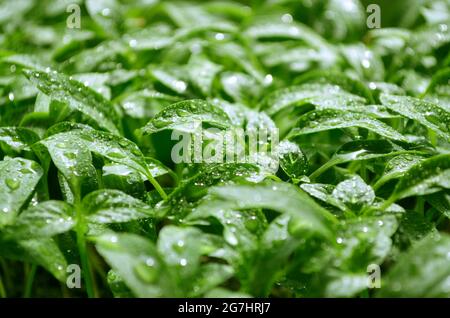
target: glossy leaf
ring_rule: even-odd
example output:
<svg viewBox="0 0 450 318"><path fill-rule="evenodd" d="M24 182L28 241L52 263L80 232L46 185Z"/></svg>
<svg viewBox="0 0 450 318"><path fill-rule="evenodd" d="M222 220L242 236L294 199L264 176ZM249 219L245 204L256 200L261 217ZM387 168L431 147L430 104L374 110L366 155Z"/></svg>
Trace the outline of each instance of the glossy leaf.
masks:
<svg viewBox="0 0 450 318"><path fill-rule="evenodd" d="M35 188L43 174L42 168L35 162L30 160L19 158L12 159L6 159L0 162L0 216L0 226L4 226L13 222L20 210L28 201L35 190Z"/></svg>

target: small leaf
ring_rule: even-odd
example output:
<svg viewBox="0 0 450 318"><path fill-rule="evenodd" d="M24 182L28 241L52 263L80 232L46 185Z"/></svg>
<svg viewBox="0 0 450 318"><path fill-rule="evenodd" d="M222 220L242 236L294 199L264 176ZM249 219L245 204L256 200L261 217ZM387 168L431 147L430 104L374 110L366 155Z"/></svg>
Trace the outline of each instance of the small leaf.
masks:
<svg viewBox="0 0 450 318"><path fill-rule="evenodd" d="M71 206L61 201L51 201L45 201L35 206L31 206L20 214L17 218L14 224L5 228L6 234L16 240L27 240L31 238L49 237L69 231L75 224L73 209Z"/></svg>
<svg viewBox="0 0 450 318"><path fill-rule="evenodd" d="M70 134L61 133L51 136L50 137L40 141L34 148L37 152L40 147L45 147L55 165L65 178L69 184L71 190L74 194L76 200L80 200L85 195L98 187L98 183L96 170L92 163L92 159L91 152L86 147L82 140ZM45 160L43 157L41 160Z"/></svg>
<svg viewBox="0 0 450 318"><path fill-rule="evenodd" d="M297 189L296 187L286 183L267 183L269 184L246 185L228 185L211 188L210 193L215 200L209 199L204 205L200 205L197 209L204 209L208 210L217 209L247 209L264 208L287 214L300 219L304 222L305 227L314 232L329 236L331 235L330 227L335 220L334 216L318 205L305 194Z"/></svg>
<svg viewBox="0 0 450 318"><path fill-rule="evenodd" d="M280 160L280 165L283 170L289 177L293 179L298 178L307 173L308 167L308 163L307 159L305 155L298 145L292 142L286 140L281 142L278 146L276 150Z"/></svg>
<svg viewBox="0 0 450 318"><path fill-rule="evenodd" d="M93 192L83 198L83 205L87 220L94 223L105 224L118 223L122 223L145 218L154 217L155 215L152 208L143 202L118 190L103 189Z"/></svg>
<svg viewBox="0 0 450 318"><path fill-rule="evenodd" d="M18 154L23 151L31 151L29 146L38 141L40 137L33 131L31 129L19 127L0 127L0 145L2 150L7 154L11 153Z"/></svg>
<svg viewBox="0 0 450 318"><path fill-rule="evenodd" d="M35 162L30 160L19 158L12 159L6 159L0 162L0 227L4 225L11 224L14 220L22 207L29 199L34 191L37 184L43 174L42 168Z"/></svg>
<svg viewBox="0 0 450 318"><path fill-rule="evenodd" d="M438 155L420 162L417 164L412 166L399 181L389 201L393 202L394 201L403 198L415 195L415 196L429 194L445 189L450 189L450 154L444 154L442 155Z"/></svg>
<svg viewBox="0 0 450 318"><path fill-rule="evenodd" d="M230 126L230 120L224 111L213 105L204 101L198 100L189 100L176 103L167 107L153 118L146 126L141 129L146 134L152 134L163 130L172 129L187 132L194 132L198 123L204 122L220 128L226 128Z"/></svg>
<svg viewBox="0 0 450 318"><path fill-rule="evenodd" d="M99 253L104 257L106 261L122 278L126 284L137 297L174 297L182 295L176 287L175 283L166 265L153 244L148 240L134 234L116 234L112 233L110 234L104 234L95 238L96 246Z"/></svg>
<svg viewBox="0 0 450 318"><path fill-rule="evenodd" d="M204 57L196 55L192 55L187 65L187 70L190 80L193 84L204 96L208 96L211 94L212 84L215 77L223 67L214 63Z"/></svg>
<svg viewBox="0 0 450 318"><path fill-rule="evenodd" d="M411 297L415 298L432 297L450 297L449 281L450 271L449 263L450 253L450 237L446 234L442 234L438 236L429 236L424 239L418 244L399 257L398 261L389 271L383 282L383 286L377 295L381 297Z"/></svg>
<svg viewBox="0 0 450 318"><path fill-rule="evenodd" d="M371 104L375 104L375 102L371 92L367 86L361 81L353 78L344 73L333 71L314 70L306 73L300 76L295 80L295 84L310 83L318 83L338 85L344 90L356 95L362 96Z"/></svg>
<svg viewBox="0 0 450 318"><path fill-rule="evenodd" d="M48 95L53 99L68 106L70 111L76 111L80 112L87 117L89 121L101 128L116 134L118 134L118 130L119 118L115 108L104 97L76 81L71 79L64 75L54 72L43 72L27 70L25 74L42 92Z"/></svg>
<svg viewBox="0 0 450 318"><path fill-rule="evenodd" d="M317 110L330 109L338 109L358 105L363 105L367 102L364 98L347 92L340 87L335 85L316 83L307 83L302 85L285 88L276 91L267 96L261 103L260 108L268 113L269 115L273 115L282 110L288 107L293 106L300 107L298 106L313 104Z"/></svg>
<svg viewBox="0 0 450 318"><path fill-rule="evenodd" d="M312 111L300 117L295 126L291 131L288 137L291 138L302 135L323 131L342 128L358 127L367 129L374 132L383 137L390 139L407 142L406 138L398 132L386 124L363 113L357 112L351 112L340 110L324 110L320 111Z"/></svg>
<svg viewBox="0 0 450 318"><path fill-rule="evenodd" d="M337 200L341 202L345 205L352 210L357 211L361 210L365 206L369 206L374 202L375 198L375 194L372 188L366 184L362 178L358 176L355 176L351 178L344 181L340 182L332 192L332 196Z"/></svg>
<svg viewBox="0 0 450 318"><path fill-rule="evenodd" d="M382 94L380 98L382 103L390 109L397 113L401 114L403 116L416 121L435 132L447 140L450 140L450 112L449 112L435 104L422 100L411 97Z"/></svg>

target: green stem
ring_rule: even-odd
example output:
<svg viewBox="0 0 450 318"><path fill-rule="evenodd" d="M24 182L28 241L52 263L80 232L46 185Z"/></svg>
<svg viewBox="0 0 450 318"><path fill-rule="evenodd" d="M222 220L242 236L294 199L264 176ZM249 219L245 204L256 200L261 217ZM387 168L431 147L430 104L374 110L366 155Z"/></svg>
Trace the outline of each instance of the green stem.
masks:
<svg viewBox="0 0 450 318"><path fill-rule="evenodd" d="M31 264L31 268L29 270L27 274L25 287L23 295L23 298L29 298L31 295L33 284L35 277L37 269L37 265L35 264Z"/></svg>
<svg viewBox="0 0 450 318"><path fill-rule="evenodd" d="M372 185L373 190L376 192L380 187L386 183L389 179L381 177L382 178L380 178L375 182L376 183Z"/></svg>
<svg viewBox="0 0 450 318"><path fill-rule="evenodd" d="M425 201L423 197L418 197L416 203L415 210L421 214L422 214L423 216L424 212Z"/></svg>
<svg viewBox="0 0 450 318"><path fill-rule="evenodd" d="M438 140L437 135L433 130L429 129L428 130L428 136L431 143L435 148L437 145Z"/></svg>
<svg viewBox="0 0 450 318"><path fill-rule="evenodd" d="M0 298L7 298L6 290L5 290L3 282L1 276L0 277Z"/></svg>
<svg viewBox="0 0 450 318"><path fill-rule="evenodd" d="M330 160L326 163L313 172L309 177L311 181L314 180L324 172L335 165L339 163L340 161L335 158Z"/></svg>
<svg viewBox="0 0 450 318"><path fill-rule="evenodd" d="M91 274L87 252L86 245L85 233L86 233L84 220L82 211L80 207L80 203L76 203L75 206L76 207L77 221L76 230L77 242L81 263L83 276L86 287L86 290L89 298L94 298L95 296L93 285L93 280Z"/></svg>
<svg viewBox="0 0 450 318"><path fill-rule="evenodd" d="M168 197L164 190L163 189L153 176L151 175L150 171L147 171L147 175L148 179L150 182L152 184L163 199L164 200L166 200Z"/></svg>
<svg viewBox="0 0 450 318"><path fill-rule="evenodd" d="M384 211L393 204L396 200L397 199L393 196L392 196L388 198L380 208L381 211Z"/></svg>

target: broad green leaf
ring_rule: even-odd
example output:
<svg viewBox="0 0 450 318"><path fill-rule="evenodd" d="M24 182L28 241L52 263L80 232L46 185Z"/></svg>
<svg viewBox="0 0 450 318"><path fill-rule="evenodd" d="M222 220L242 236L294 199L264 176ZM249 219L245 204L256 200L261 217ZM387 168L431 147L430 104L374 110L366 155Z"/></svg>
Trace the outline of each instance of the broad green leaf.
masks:
<svg viewBox="0 0 450 318"><path fill-rule="evenodd" d="M216 219L221 223L224 228L223 233L224 240L230 245L242 250L247 251L254 250L257 246L258 238L263 232L267 226L267 222L265 216L257 210L240 211L229 209L213 209L209 210L201 208L201 204L199 209L195 209L186 219L187 222L195 224L205 224L205 222L210 223L208 219L211 217Z"/></svg>
<svg viewBox="0 0 450 318"><path fill-rule="evenodd" d="M369 278L368 269L370 265L380 265L388 255L392 245L392 236L395 232L398 226L397 218L391 215L380 215L382 216L368 217L361 219L355 219L342 223L336 240L337 244L337 250L331 251L333 260L332 267L328 269L331 280L326 283L326 287L324 292L327 297L351 297L367 288Z"/></svg>
<svg viewBox="0 0 450 318"><path fill-rule="evenodd" d="M389 271L383 282L382 288L376 295L380 297L415 297L420 298L427 297L450 297L450 292L448 278L450 274L449 260L450 250L450 237L446 234L442 234L438 236L429 236L424 239L418 244L399 257L398 261Z"/></svg>
<svg viewBox="0 0 450 318"><path fill-rule="evenodd" d="M380 98L382 103L389 108L405 117L416 121L435 132L448 141L450 138L450 112L449 112L435 104L422 100L411 97L403 96L398 96L382 94Z"/></svg>
<svg viewBox="0 0 450 318"><path fill-rule="evenodd" d="M305 83L305 84L281 89L272 93L263 100L259 108L265 111L270 115L272 115L290 106L299 106L311 104L315 106L318 110L329 109L339 109L357 105L364 105L366 102L365 98L349 93L344 90L340 87L335 85L318 83Z"/></svg>
<svg viewBox="0 0 450 318"><path fill-rule="evenodd" d="M298 23L294 23L286 24L288 23L264 22L260 22L262 23L257 23L249 27L245 32L249 37L256 39L272 39L279 38L286 39L301 40L313 47L319 48L323 47L327 45L325 41L316 33L310 29L306 26Z"/></svg>
<svg viewBox="0 0 450 318"><path fill-rule="evenodd" d="M406 142L406 138L396 130L384 123L364 113L340 110L334 109L336 110L330 110L312 111L300 117L296 124L289 134L289 138L312 133L335 129L338 129L354 127L365 128L385 138Z"/></svg>
<svg viewBox="0 0 450 318"><path fill-rule="evenodd" d="M387 140L355 140L347 143L340 147L332 157L332 158L309 176L312 180L328 169L336 165L348 162L360 161L399 155L406 153L415 153L415 151L411 151L405 150L401 147Z"/></svg>
<svg viewBox="0 0 450 318"><path fill-rule="evenodd" d="M216 106L207 102L199 100L190 100L177 103L167 107L162 111L153 117L142 130L146 134L152 134L164 130L179 130L185 132L194 132L197 128L199 123L204 122L219 128L226 128L230 126L230 121L226 113Z"/></svg>
<svg viewBox="0 0 450 318"><path fill-rule="evenodd" d="M43 72L27 70L25 74L42 92L48 95L53 99L66 106L70 110L65 115L66 118L72 111L78 111L87 117L88 122L92 123L97 126L113 133L118 134L118 130L119 118L116 110L112 104L99 94L88 88L81 83L71 79L62 74L51 71L47 72Z"/></svg>
<svg viewBox="0 0 450 318"><path fill-rule="evenodd" d="M230 183L234 181L245 180L250 182L255 181L259 181L261 178L261 174L257 166L250 164L227 163L223 164L211 164L201 167L201 169L192 176L182 181L169 195L167 200L159 205L157 207L163 211L166 211L171 208L173 209L172 214L183 216L182 210L207 194L209 187L219 184Z"/></svg>
<svg viewBox="0 0 450 318"><path fill-rule="evenodd" d="M28 239L19 241L9 240L4 240L0 237L0 255L5 258L27 262L42 266L47 271L62 283L66 283L66 278L67 274L66 269L68 264L63 254L54 239L50 238Z"/></svg>
<svg viewBox="0 0 450 318"><path fill-rule="evenodd" d="M31 238L50 237L70 230L75 224L73 207L62 201L55 201L49 200L30 207L22 212L16 219L13 225L11 225L5 228L6 235L16 240L27 240Z"/></svg>
<svg viewBox="0 0 450 318"><path fill-rule="evenodd" d="M425 157L423 156L412 154L401 154L394 157L387 162L383 175L380 177L374 185L374 189L377 189L390 180L402 177L411 167L425 159Z"/></svg>
<svg viewBox="0 0 450 318"><path fill-rule="evenodd" d="M67 268L68 264L63 254L56 243L52 238L42 238L40 239L24 240L19 242L20 247L25 250L35 263L39 264L48 271L56 278L61 282L66 283L67 272Z"/></svg>
<svg viewBox="0 0 450 318"><path fill-rule="evenodd" d="M116 189L125 192L125 193L137 198L141 198L144 196L145 190L144 180L140 173L129 167L121 164L112 163L110 164L105 164L102 168L102 181L105 188L110 189Z"/></svg>
<svg viewBox="0 0 450 318"><path fill-rule="evenodd" d="M201 94L205 96L209 96L211 92L213 81L216 75L221 71L222 67L218 65L203 57L196 55L192 55L187 65L187 70L189 78L192 84L199 90Z"/></svg>
<svg viewBox="0 0 450 318"><path fill-rule="evenodd" d="M314 70L302 75L295 80L295 84L312 83L320 83L338 85L344 90L356 95L364 97L369 103L374 104L375 102L373 98L372 94L368 87L361 81L357 79L352 78L344 73L333 71Z"/></svg>
<svg viewBox="0 0 450 318"><path fill-rule="evenodd" d="M45 147L55 165L65 178L69 184L70 188L74 195L76 200L81 200L82 197L92 191L98 188L98 183L96 170L92 163L92 156L82 139L77 138L73 135L62 133L60 133L40 141L39 144L34 147L37 152L40 147L38 145Z"/></svg>
<svg viewBox="0 0 450 318"><path fill-rule="evenodd" d="M43 170L36 162L21 158L17 158L11 159L7 158L0 162L0 227L6 225L13 223L20 210L30 198L43 174Z"/></svg>
<svg viewBox="0 0 450 318"><path fill-rule="evenodd" d="M20 54L14 54L1 59L0 62L5 62L10 64L19 65L25 68L27 68L43 72L47 69L48 69L46 61L44 61L37 56L36 55Z"/></svg>
<svg viewBox="0 0 450 318"><path fill-rule="evenodd" d="M102 31L106 34L117 34L117 22L120 20L121 8L118 1L114 0L86 0L86 8L89 14L94 21L101 27Z"/></svg>
<svg viewBox="0 0 450 318"><path fill-rule="evenodd" d="M89 222L104 224L118 223L122 223L144 218L155 217L152 208L143 202L118 190L112 190L106 189L92 192L83 198L84 213L86 213L86 217Z"/></svg>
<svg viewBox="0 0 450 318"><path fill-rule="evenodd" d="M215 287L215 284L219 284L229 277L231 273L226 267L220 269L221 265L212 263L201 265L201 256L207 256L216 250L215 241L194 227L188 228L181 228L173 226L166 226L160 233L158 239L157 248L160 254L163 255L167 265L175 269L179 280L178 287L185 295L192 293L191 288L197 285L197 289L205 289L205 285L214 284L208 288ZM207 271L213 280L208 282L207 275L202 271ZM194 293L200 292L194 289ZM214 273L214 269L219 270Z"/></svg>
<svg viewBox="0 0 450 318"><path fill-rule="evenodd" d="M35 132L27 128L17 127L0 127L0 146L4 153L8 154L12 153L17 154L21 153L23 151L29 152L31 150L29 146L38 141L39 137Z"/></svg>
<svg viewBox="0 0 450 318"><path fill-rule="evenodd" d="M136 118L141 118L146 119L154 116L158 113L164 108L175 102L179 101L178 97L165 94L153 90L146 89L130 93L121 97L121 105L123 109L125 114L131 117Z"/></svg>
<svg viewBox="0 0 450 318"><path fill-rule="evenodd" d="M450 188L450 154L444 154L429 158L414 165L409 169L399 181L389 201L392 202L399 199L415 195L420 195L431 194L441 190Z"/></svg>
<svg viewBox="0 0 450 318"><path fill-rule="evenodd" d="M95 239L97 250L105 259L108 264L119 274L126 284L137 297L174 297L181 296L181 291L177 290L176 283L162 257L159 254L154 245L148 240L133 234L125 233L123 234L105 234Z"/></svg>
<svg viewBox="0 0 450 318"><path fill-rule="evenodd" d="M160 66L152 67L151 71L150 71L152 75L155 79L157 81L164 86L170 89L171 91L181 95L186 93L188 86L184 79L185 74L180 67L174 65L172 66L166 66L162 67Z"/></svg>
<svg viewBox="0 0 450 318"><path fill-rule="evenodd" d="M66 138L77 139L77 142L82 144L85 150L86 150L99 155L107 159L112 162L126 166L140 173L146 178L151 178L149 169L153 172L160 174L161 170L160 165L155 162L148 164L140 150L135 143L123 137L118 136L105 132L82 127L73 127L71 131L71 126L65 127L63 124L58 127L53 127L53 129L57 129L61 132L46 139L64 139Z"/></svg>
<svg viewBox="0 0 450 318"><path fill-rule="evenodd" d="M331 226L335 219L333 215L318 205L304 193L300 191L293 186L286 183L267 183L269 184L247 185L226 185L212 188L209 192L215 200L209 198L205 203L197 208L206 210L219 209L236 209L240 210L247 209L264 208L287 214L300 219L305 229L328 236L331 236Z"/></svg>

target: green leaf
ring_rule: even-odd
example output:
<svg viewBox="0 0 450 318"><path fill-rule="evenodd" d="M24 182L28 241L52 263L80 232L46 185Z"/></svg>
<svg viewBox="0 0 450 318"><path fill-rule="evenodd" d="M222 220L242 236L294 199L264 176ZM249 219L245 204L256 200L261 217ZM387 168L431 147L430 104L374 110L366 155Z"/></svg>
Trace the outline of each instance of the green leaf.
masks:
<svg viewBox="0 0 450 318"><path fill-rule="evenodd" d="M81 200L82 197L92 191L98 188L98 183L96 170L92 163L92 159L91 152L87 149L85 144L82 139L77 138L73 135L62 133L60 133L40 141L34 148L38 151L43 145L48 152L54 164L66 179L69 185L71 190L74 194L76 200Z"/></svg>
<svg viewBox="0 0 450 318"><path fill-rule="evenodd" d="M87 215L86 219L90 222L102 224L121 223L127 222L144 218L154 217L155 215L152 208L143 202L118 190L105 189L92 192L88 195L84 197L83 202L84 211Z"/></svg>
<svg viewBox="0 0 450 318"><path fill-rule="evenodd" d="M178 130L184 132L194 132L198 128L198 124L204 122L219 128L226 128L231 125L230 121L226 113L216 106L207 102L199 100L190 100L177 103L167 107L162 111L153 117L142 130L144 134L152 134L164 130Z"/></svg>
<svg viewBox="0 0 450 318"><path fill-rule="evenodd" d="M391 202L403 198L415 195L416 196L434 193L443 189L450 189L450 154L445 154L432 157L412 166L399 181L394 191L389 200Z"/></svg>
<svg viewBox="0 0 450 318"><path fill-rule="evenodd" d="M147 162L138 146L131 141L123 137L114 135L106 132L88 129L76 129L59 134L63 136L73 136L80 139L91 152L99 155L109 160L109 161L129 167L134 170L140 172L143 176L148 178L150 172L160 175L167 170L158 161L150 159L148 163Z"/></svg>
<svg viewBox="0 0 450 318"><path fill-rule="evenodd" d="M339 109L359 105L364 105L366 102L365 98L349 93L344 90L340 87L335 85L318 83L307 83L302 85L285 88L276 91L267 96L261 103L260 108L265 111L270 115L273 115L282 110L288 107L293 106L299 107L300 106L312 104L319 110L328 109Z"/></svg>
<svg viewBox="0 0 450 318"><path fill-rule="evenodd" d="M387 140L355 140L347 143L341 146L332 157L332 158L309 176L312 180L328 169L336 165L348 162L354 162L398 155L411 153L415 153L416 151L405 150L401 147Z"/></svg>
<svg viewBox="0 0 450 318"><path fill-rule="evenodd" d="M289 177L293 179L298 178L307 173L308 167L308 161L305 155L298 145L292 142L285 140L280 143L277 148L277 153L279 157L280 161L280 165L283 170Z"/></svg>
<svg viewBox="0 0 450 318"><path fill-rule="evenodd" d="M356 95L364 97L370 104L374 104L375 102L371 92L367 86L361 81L350 77L347 74L335 71L314 70L306 73L300 76L295 80L295 84L312 83L318 83L338 85L344 90Z"/></svg>
<svg viewBox="0 0 450 318"><path fill-rule="evenodd" d="M382 103L390 109L397 113L398 113L405 117L416 121L435 132L443 138L450 141L450 112L449 112L435 104L422 100L411 97L382 94L380 98Z"/></svg>
<svg viewBox="0 0 450 318"><path fill-rule="evenodd" d="M119 21L121 12L121 8L116 0L86 0L86 8L88 12L91 17L101 28L104 34L117 34L117 22Z"/></svg>
<svg viewBox="0 0 450 318"><path fill-rule="evenodd" d="M411 167L425 159L425 157L419 155L411 154L401 154L394 157L387 162L383 175L380 177L374 185L374 189L378 189L382 185L391 180L402 177Z"/></svg>
<svg viewBox="0 0 450 318"><path fill-rule="evenodd" d="M246 185L226 185L218 187L213 187L209 192L215 200L210 199L196 209L202 210L223 209L236 209L240 210L247 209L264 208L287 214L301 219L305 228L313 232L319 233L327 236L331 236L331 226L335 219L333 215L318 205L305 194L297 189L293 186L286 183L267 183L269 184Z"/></svg>
<svg viewBox="0 0 450 318"><path fill-rule="evenodd" d="M50 238L28 239L19 241L9 240L3 240L0 237L0 256L7 258L40 265L44 268L62 283L66 283L66 278L67 274L66 269L68 264L63 254L54 239Z"/></svg>
<svg viewBox="0 0 450 318"><path fill-rule="evenodd" d="M30 198L43 174L42 168L37 163L33 161L21 158L16 158L12 159L6 159L0 162L0 227L12 223L21 209Z"/></svg>
<svg viewBox="0 0 450 318"><path fill-rule="evenodd" d="M312 111L300 117L295 126L291 131L288 137L291 138L307 134L329 130L356 127L367 129L383 137L399 141L407 142L406 138L394 129L382 122L366 114L358 112L352 112L334 109L336 110L330 110Z"/></svg>
<svg viewBox="0 0 450 318"><path fill-rule="evenodd" d="M17 240L26 240L32 238L50 237L69 231L75 224L73 207L62 201L55 201L49 200L30 207L22 212L16 219L13 225L11 225L5 228L6 235Z"/></svg>
<svg viewBox="0 0 450 318"><path fill-rule="evenodd" d="M122 234L105 234L95 239L98 252L104 257L106 261L122 278L126 284L137 297L161 297L180 296L181 294L177 288L174 280L167 268L167 266L153 244L148 240L133 234L124 233Z"/></svg>
<svg viewBox="0 0 450 318"><path fill-rule="evenodd" d="M38 141L39 137L35 132L27 128L17 127L0 127L0 146L3 151L7 154L13 153L15 154L19 154L23 151L29 152L31 150L29 146Z"/></svg>
<svg viewBox="0 0 450 318"><path fill-rule="evenodd" d="M113 105L102 96L79 82L73 80L62 74L51 71L45 72L26 70L25 74L37 87L42 92L50 96L50 98L68 107L70 113L61 116L67 117L72 111L77 111L86 116L88 122L113 133L118 135L119 129L118 130L119 118L117 112Z"/></svg>
<svg viewBox="0 0 450 318"><path fill-rule="evenodd" d="M372 188L366 184L362 178L358 176L355 176L351 178L344 181L340 182L332 192L332 196L337 200L341 202L345 205L352 210L357 211L361 210L365 206L369 206L374 202L375 198L375 194Z"/></svg>
<svg viewBox="0 0 450 318"><path fill-rule="evenodd" d="M211 92L213 81L216 75L221 71L222 67L212 62L204 57L196 55L192 55L187 65L187 70L189 78L192 84L205 96L209 96Z"/></svg>
<svg viewBox="0 0 450 318"><path fill-rule="evenodd" d="M450 292L448 285L448 277L450 274L450 267L448 266L450 251L450 237L444 233L438 236L428 236L401 256L398 261L389 271L383 282L383 285L377 296L382 297L413 297L417 298L430 297L450 297Z"/></svg>

